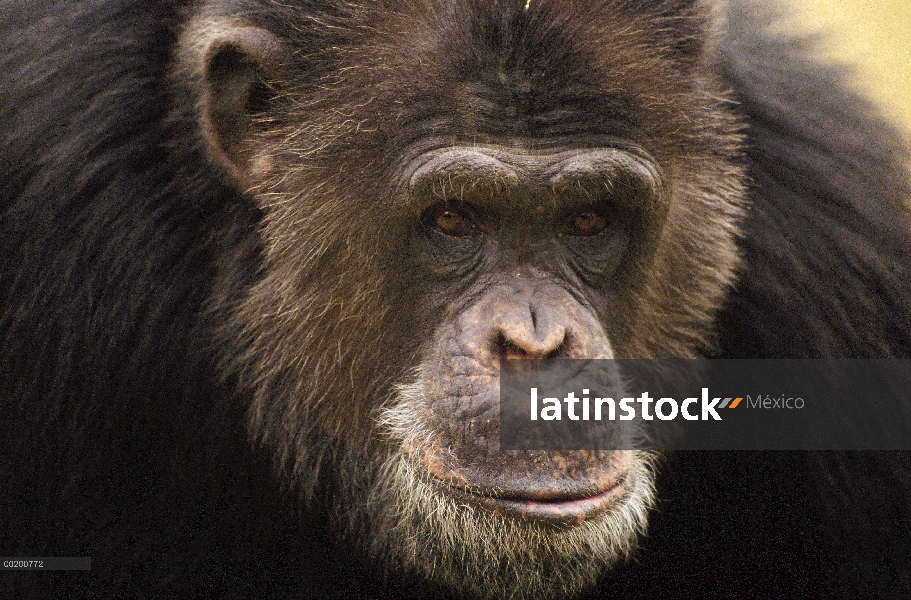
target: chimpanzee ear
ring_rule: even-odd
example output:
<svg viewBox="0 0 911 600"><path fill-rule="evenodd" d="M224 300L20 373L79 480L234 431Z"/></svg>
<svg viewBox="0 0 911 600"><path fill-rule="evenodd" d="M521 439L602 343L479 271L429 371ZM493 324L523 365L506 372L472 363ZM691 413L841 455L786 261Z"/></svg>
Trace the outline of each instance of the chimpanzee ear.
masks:
<svg viewBox="0 0 911 600"><path fill-rule="evenodd" d="M199 113L200 125L212 156L220 162L241 187L245 188L254 183L252 138L256 119L268 111L275 93L272 85L289 59L290 52L285 44L270 32L262 28L223 23L208 22L203 29L195 33L193 59L198 62L193 67L201 84Z"/></svg>

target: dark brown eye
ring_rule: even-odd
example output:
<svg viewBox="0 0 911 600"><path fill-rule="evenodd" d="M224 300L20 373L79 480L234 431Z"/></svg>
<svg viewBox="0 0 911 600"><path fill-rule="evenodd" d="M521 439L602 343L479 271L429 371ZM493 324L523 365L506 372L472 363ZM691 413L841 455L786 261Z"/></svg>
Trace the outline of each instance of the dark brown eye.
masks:
<svg viewBox="0 0 911 600"><path fill-rule="evenodd" d="M587 209L572 214L565 220L562 228L562 232L569 235L580 236L591 236L596 235L605 230L608 224L608 220L606 216L592 209Z"/></svg>
<svg viewBox="0 0 911 600"><path fill-rule="evenodd" d="M448 204L441 204L432 207L425 213L424 221L427 226L434 228L447 235L457 237L461 237L470 235L474 233L476 228L475 222L471 215L467 210Z"/></svg>

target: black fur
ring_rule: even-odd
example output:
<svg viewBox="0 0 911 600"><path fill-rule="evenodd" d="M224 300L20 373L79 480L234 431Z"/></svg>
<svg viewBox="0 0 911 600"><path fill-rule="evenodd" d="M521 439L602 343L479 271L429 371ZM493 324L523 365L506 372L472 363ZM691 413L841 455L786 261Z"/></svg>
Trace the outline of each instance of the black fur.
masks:
<svg viewBox="0 0 911 600"><path fill-rule="evenodd" d="M7 556L91 556L91 572L2 573L0 584L13 597L56 595L60 597L394 597L437 592L361 574L362 566L324 530L319 500L303 515L273 480L270 459L250 449L244 427L244 406L221 377L209 343L217 338L206 308L220 261L249 261L248 276L256 277L258 246L251 233L262 216L217 173L195 145L186 143L188 124L167 119L174 100L166 79L187 1L86 0L67 2L0 1L0 421L0 554ZM902 143L865 100L848 90L836 71L808 61L803 43L774 41L755 31L756 17L734 11L720 66L746 116L752 197L743 248L747 259L735 291L719 318L719 357L911 357L911 234L907 206L911 193ZM668 457L659 476L659 504L642 547L629 562L608 576L592 597L644 598L911 597L911 458L901 453L705 453Z"/></svg>

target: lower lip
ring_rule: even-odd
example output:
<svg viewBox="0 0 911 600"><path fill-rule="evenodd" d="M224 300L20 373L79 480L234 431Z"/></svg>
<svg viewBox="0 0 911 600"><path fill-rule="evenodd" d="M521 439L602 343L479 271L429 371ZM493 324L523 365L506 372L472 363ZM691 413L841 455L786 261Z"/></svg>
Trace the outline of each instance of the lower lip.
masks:
<svg viewBox="0 0 911 600"><path fill-rule="evenodd" d="M575 499L550 501L532 500L523 500L496 498L467 491L442 482L438 483L444 492L460 501L483 507L499 515L537 521L552 524L577 525L605 512L618 504L624 494L625 477L621 477L615 485L592 496Z"/></svg>

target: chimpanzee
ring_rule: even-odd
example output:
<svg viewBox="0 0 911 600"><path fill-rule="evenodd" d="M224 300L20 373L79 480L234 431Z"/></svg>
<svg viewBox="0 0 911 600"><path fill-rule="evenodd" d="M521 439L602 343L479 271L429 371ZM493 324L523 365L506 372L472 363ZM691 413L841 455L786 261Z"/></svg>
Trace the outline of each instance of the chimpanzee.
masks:
<svg viewBox="0 0 911 600"><path fill-rule="evenodd" d="M904 142L866 101L847 87L839 70L813 60L810 43L785 37L761 2L693 0L3 0L0 21L0 552L6 557L92 557L91 570L3 574L9 594L90 598L294 597L643 598L911 597L911 459L903 453L680 453L499 450L496 396L501 358L898 358L911 356L911 193Z"/></svg>

